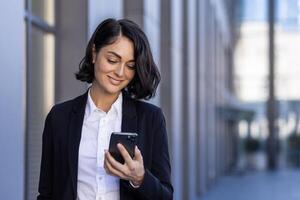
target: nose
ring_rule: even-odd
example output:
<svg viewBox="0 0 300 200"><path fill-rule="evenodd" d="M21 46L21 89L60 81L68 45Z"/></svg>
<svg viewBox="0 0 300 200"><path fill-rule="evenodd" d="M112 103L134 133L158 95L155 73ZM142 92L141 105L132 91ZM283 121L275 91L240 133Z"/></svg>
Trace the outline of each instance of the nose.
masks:
<svg viewBox="0 0 300 200"><path fill-rule="evenodd" d="M124 75L125 65L126 64L121 64L119 65L118 65L117 69L115 71L116 74L120 77Z"/></svg>

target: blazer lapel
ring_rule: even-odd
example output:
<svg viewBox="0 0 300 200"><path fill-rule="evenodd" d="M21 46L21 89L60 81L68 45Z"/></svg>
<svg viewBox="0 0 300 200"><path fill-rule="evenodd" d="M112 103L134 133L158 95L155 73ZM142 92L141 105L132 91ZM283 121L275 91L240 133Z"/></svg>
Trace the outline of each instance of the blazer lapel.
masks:
<svg viewBox="0 0 300 200"><path fill-rule="evenodd" d="M123 92L123 96L122 115L122 120L121 131L124 132L134 132L138 134L137 127L137 113L135 104L135 100L131 99L127 94ZM121 200L124 199L124 194L125 190L131 190L127 181L120 179L120 198Z"/></svg>
<svg viewBox="0 0 300 200"><path fill-rule="evenodd" d="M73 189L74 193L75 198L77 194L77 187L78 165L78 157L79 147L83 122L88 93L87 91L86 93L80 96L76 99L70 115L70 121L68 135L68 148L69 162L70 172Z"/></svg>

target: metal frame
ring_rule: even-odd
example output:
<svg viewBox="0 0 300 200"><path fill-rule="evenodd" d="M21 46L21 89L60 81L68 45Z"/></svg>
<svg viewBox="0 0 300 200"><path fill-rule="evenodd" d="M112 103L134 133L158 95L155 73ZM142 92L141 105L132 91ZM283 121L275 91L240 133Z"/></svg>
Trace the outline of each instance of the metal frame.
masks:
<svg viewBox="0 0 300 200"><path fill-rule="evenodd" d="M55 26L53 26L49 25L46 21L39 17L34 15L34 14L30 12L32 11L25 11L25 20L32 25L44 31L44 32L51 33L55 34L56 31ZM29 1L31 0L27 0Z"/></svg>

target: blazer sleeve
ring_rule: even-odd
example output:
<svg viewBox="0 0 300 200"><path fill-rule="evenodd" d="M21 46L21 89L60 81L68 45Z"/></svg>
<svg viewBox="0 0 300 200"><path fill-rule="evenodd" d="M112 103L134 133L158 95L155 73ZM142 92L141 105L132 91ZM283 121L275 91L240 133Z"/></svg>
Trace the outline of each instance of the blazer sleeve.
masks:
<svg viewBox="0 0 300 200"><path fill-rule="evenodd" d="M39 193L37 197L37 200L51 200L53 199L52 195L53 187L52 189L53 183L53 153L53 139L52 124L51 119L52 121L51 111L50 111L46 118L45 123L42 139L42 154L40 171L40 175L38 191Z"/></svg>
<svg viewBox="0 0 300 200"><path fill-rule="evenodd" d="M152 164L151 169L145 169L145 174L143 182L138 189L141 195L150 200L156 199L157 200L169 200L173 199L173 188L171 182L171 169L168 148L167 134L166 127L165 119L162 113L161 108L154 117L153 125L154 129L153 128L154 137L152 151Z"/></svg>

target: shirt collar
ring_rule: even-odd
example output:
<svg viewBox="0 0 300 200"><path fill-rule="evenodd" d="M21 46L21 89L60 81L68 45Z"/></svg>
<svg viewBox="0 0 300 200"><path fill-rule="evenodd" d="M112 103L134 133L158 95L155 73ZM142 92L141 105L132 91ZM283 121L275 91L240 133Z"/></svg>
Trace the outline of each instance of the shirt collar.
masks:
<svg viewBox="0 0 300 200"><path fill-rule="evenodd" d="M88 95L88 96L86 108L86 112L85 114L86 118L89 118L95 111L98 112L100 111L104 116L106 113L97 107L91 97L90 93L90 89L89 88ZM121 91L117 99L112 105L110 109L107 113L107 114L116 113L117 117L120 118L122 114L122 108L123 96Z"/></svg>

